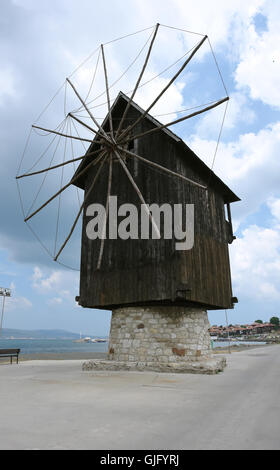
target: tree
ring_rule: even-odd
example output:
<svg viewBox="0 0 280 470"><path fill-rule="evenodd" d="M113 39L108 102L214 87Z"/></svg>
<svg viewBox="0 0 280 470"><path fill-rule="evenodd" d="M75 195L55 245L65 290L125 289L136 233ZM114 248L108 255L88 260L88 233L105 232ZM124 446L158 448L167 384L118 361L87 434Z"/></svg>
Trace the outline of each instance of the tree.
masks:
<svg viewBox="0 0 280 470"><path fill-rule="evenodd" d="M261 320L255 320L255 323L258 323L263 324L263 321Z"/></svg>
<svg viewBox="0 0 280 470"><path fill-rule="evenodd" d="M277 317L271 317L270 319L270 323L274 325L275 327L279 328L280 319Z"/></svg>

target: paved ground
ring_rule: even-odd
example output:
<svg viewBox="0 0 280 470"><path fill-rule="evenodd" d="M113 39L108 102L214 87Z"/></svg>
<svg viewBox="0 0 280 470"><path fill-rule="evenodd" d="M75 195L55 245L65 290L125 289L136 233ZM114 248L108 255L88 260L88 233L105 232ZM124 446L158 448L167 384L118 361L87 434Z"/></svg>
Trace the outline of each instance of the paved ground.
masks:
<svg viewBox="0 0 280 470"><path fill-rule="evenodd" d="M81 372L82 361L33 361L10 365L0 365L0 449L220 449L280 449L280 344L226 355L228 366L224 372L215 376L166 374L131 372Z"/></svg>

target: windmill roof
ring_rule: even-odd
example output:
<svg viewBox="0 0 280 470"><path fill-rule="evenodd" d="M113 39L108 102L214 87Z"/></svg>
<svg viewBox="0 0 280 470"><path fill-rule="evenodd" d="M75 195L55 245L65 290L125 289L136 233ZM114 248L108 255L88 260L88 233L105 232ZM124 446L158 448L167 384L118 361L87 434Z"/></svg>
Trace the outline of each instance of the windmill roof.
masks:
<svg viewBox="0 0 280 470"><path fill-rule="evenodd" d="M235 202L241 200L218 176L197 156L183 140L168 128L163 128L158 132L164 132L186 151L187 151L189 163L195 165L198 173L204 176L206 181L211 181L211 186L215 186L223 195L225 203ZM112 113L121 100L129 101L129 97L120 91L111 108ZM148 120L156 127L162 126L162 123L148 113L144 118ZM130 106L137 110L139 113L144 114L145 111L139 105L132 100ZM72 184L84 189L84 177L82 176ZM79 172L83 169L85 165L86 155L85 155L74 176L77 176ZM108 124L109 116L108 113L101 126L103 128ZM88 153L92 143L87 152ZM93 142L96 140L96 137Z"/></svg>

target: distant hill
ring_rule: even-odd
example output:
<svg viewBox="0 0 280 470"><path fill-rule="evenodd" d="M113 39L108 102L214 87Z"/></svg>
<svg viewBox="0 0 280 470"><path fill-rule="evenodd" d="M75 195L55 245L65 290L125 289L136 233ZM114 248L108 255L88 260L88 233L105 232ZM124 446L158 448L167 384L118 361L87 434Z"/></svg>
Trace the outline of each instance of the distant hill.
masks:
<svg viewBox="0 0 280 470"><path fill-rule="evenodd" d="M0 338L9 338L13 337L18 339L19 338L47 339L77 339L81 336L79 334L70 332L65 330L53 329L47 330L27 330L15 329L3 328ZM93 336L91 335L81 335L84 336Z"/></svg>

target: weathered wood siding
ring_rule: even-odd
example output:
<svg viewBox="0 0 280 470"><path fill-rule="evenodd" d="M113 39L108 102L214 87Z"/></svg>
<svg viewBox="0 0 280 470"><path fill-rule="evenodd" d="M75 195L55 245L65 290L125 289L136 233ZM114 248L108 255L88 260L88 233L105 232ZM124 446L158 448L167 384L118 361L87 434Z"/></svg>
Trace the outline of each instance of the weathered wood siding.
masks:
<svg viewBox="0 0 280 470"><path fill-rule="evenodd" d="M80 304L85 307L108 308L133 304L176 304L190 305L194 303L207 306L208 309L232 308L232 294L228 247L228 233L224 209L224 198L211 183L206 191L178 178L173 177L128 157L127 165L143 195L146 203L194 204L195 229L193 249L186 251L175 251L175 240L120 240L106 240L101 269L96 271L99 252L100 240L88 240L85 227L92 217L83 216L82 254L81 259ZM159 131L141 138L136 143L137 153L144 157L203 184L208 184L191 164L192 151L186 151L186 147L162 131ZM118 195L118 206L125 203L131 203L137 206L140 214L140 203L137 195L119 163L114 161L111 195ZM102 203L105 207L108 178L108 164L105 164L94 190L85 207L92 203ZM155 126L145 118L135 129L135 134ZM93 168L87 175L85 182L86 193L97 169ZM134 121L140 113L135 109L130 107L128 124ZM117 108L114 116L121 116L121 110Z"/></svg>

